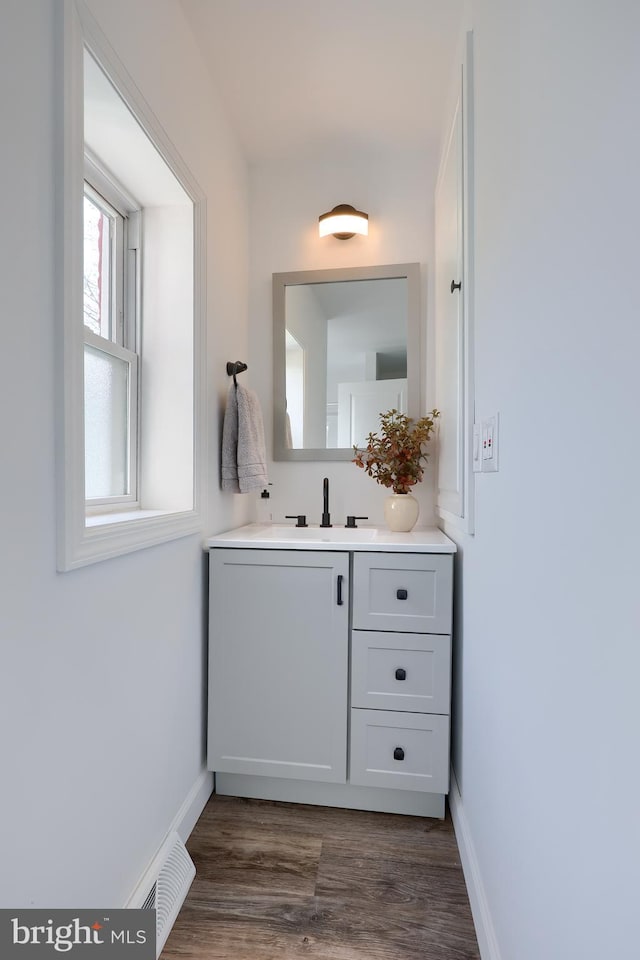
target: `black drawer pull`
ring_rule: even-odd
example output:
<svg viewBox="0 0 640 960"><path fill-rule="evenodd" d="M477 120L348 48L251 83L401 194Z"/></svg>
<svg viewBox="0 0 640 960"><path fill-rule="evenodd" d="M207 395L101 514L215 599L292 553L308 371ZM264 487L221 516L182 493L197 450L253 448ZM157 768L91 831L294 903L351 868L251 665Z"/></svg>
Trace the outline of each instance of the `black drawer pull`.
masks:
<svg viewBox="0 0 640 960"><path fill-rule="evenodd" d="M337 605L343 605L344 601L343 600L342 588L343 584L343 575L337 575Z"/></svg>
<svg viewBox="0 0 640 960"><path fill-rule="evenodd" d="M395 676L396 680L400 681L404 681L406 678L406 670L402 668L398 668L395 672Z"/></svg>
<svg viewBox="0 0 640 960"><path fill-rule="evenodd" d="M394 760L400 761L404 760L405 753L402 747L396 747L393 754Z"/></svg>
<svg viewBox="0 0 640 960"><path fill-rule="evenodd" d="M408 596L408 591L405 589L400 588L402 589L398 589L396 595L398 600L406 600Z"/></svg>

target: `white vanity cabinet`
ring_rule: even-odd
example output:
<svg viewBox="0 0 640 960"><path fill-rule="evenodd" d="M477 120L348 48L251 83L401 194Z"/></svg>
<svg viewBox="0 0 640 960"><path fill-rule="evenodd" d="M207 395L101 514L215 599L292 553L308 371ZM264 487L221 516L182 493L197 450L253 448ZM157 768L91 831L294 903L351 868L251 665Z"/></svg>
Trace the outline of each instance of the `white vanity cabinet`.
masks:
<svg viewBox="0 0 640 960"><path fill-rule="evenodd" d="M215 549L210 552L210 618L208 764L211 770L229 773L345 783L347 778L348 614L349 555L345 553L262 550Z"/></svg>
<svg viewBox="0 0 640 960"><path fill-rule="evenodd" d="M281 544L270 549L269 529L251 525L210 539L210 606L208 767L216 773L216 790L223 794L442 817L449 780L449 735L453 554L456 546L440 533L394 535L361 531L362 545L340 528L330 533L305 530L295 533L285 530Z"/></svg>

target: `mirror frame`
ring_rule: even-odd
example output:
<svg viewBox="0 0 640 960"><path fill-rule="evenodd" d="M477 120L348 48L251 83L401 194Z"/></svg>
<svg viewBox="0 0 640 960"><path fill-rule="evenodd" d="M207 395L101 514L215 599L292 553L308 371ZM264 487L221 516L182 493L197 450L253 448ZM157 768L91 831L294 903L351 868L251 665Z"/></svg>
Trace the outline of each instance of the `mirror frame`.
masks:
<svg viewBox="0 0 640 960"><path fill-rule="evenodd" d="M304 284L406 278L408 283L407 352L407 414L414 418L419 415L420 393L420 307L421 291L419 262L398 264L277 273L273 273L273 457L274 461L345 461L353 459L353 448L287 448L285 442L285 419L282 413L285 409L286 397L285 301L286 287Z"/></svg>

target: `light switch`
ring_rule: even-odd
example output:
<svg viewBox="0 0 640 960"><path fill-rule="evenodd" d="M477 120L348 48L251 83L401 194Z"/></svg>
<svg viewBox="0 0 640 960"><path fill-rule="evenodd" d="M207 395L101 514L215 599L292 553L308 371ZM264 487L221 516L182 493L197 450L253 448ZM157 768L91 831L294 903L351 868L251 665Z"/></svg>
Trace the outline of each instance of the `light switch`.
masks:
<svg viewBox="0 0 640 960"><path fill-rule="evenodd" d="M498 468L498 429L499 417L497 413L496 415L482 421L482 466L481 468L483 472L497 472Z"/></svg>
<svg viewBox="0 0 640 960"><path fill-rule="evenodd" d="M489 420L483 421L482 428L482 458L484 462L492 459L493 437L493 430Z"/></svg>

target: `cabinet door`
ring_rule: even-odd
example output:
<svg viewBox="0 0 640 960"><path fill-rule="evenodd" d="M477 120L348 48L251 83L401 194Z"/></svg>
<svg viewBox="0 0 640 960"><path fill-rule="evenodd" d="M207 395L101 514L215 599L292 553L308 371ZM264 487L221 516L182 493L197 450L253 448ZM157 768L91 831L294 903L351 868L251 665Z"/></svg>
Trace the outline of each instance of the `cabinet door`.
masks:
<svg viewBox="0 0 640 960"><path fill-rule="evenodd" d="M222 549L210 550L209 739L208 766L215 771L344 783L346 779L348 643L348 553Z"/></svg>
<svg viewBox="0 0 640 960"><path fill-rule="evenodd" d="M457 103L437 186L435 202L436 232L435 265L436 287L436 399L442 418L438 438L437 475L438 481L438 505L459 517L463 516L464 508L464 350L463 332L466 289L462 284L463 274L462 172L463 164L462 102L460 97ZM460 282L460 289L450 287Z"/></svg>
<svg viewBox="0 0 640 960"><path fill-rule="evenodd" d="M472 433L474 416L472 293L473 273L473 159L472 155L473 133L472 35L468 32L456 100L435 191L435 309L434 313L435 389L436 404L440 412L437 451L437 504L440 515L460 529L473 534L473 498Z"/></svg>

